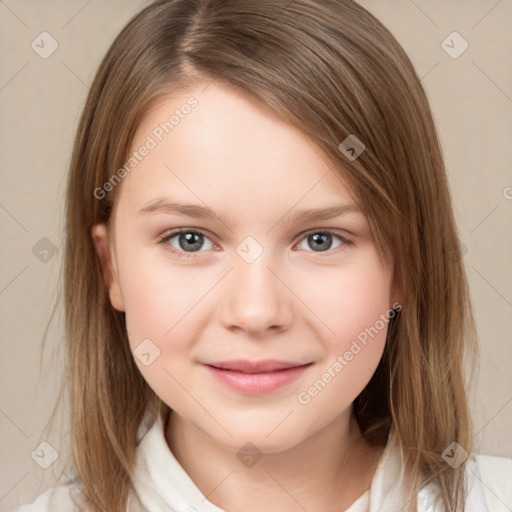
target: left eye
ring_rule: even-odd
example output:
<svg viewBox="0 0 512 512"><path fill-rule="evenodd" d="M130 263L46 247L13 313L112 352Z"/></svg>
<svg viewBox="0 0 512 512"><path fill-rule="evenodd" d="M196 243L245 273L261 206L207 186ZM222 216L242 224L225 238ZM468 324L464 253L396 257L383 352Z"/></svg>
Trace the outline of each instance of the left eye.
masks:
<svg viewBox="0 0 512 512"><path fill-rule="evenodd" d="M346 239L340 236L328 231L315 231L308 234L302 239L301 243L306 242L309 246L313 248L313 252L325 252L333 248L333 243L333 239L337 239L341 241L334 248L349 243Z"/></svg>

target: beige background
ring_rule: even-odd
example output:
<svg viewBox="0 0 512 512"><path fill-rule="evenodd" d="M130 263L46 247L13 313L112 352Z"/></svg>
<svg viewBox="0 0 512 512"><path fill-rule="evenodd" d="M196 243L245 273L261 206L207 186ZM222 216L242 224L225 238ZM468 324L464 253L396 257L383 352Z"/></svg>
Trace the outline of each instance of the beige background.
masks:
<svg viewBox="0 0 512 512"><path fill-rule="evenodd" d="M78 116L94 73L106 49L123 25L145 2L130 0L0 0L1 47L0 82L1 133L0 160L1 183L0 198L1 262L0 266L1 358L0 407L0 446L2 459L0 481L0 510L5 511L31 500L54 481L56 470L63 461L69 427L57 423L53 431L43 431L56 399L63 358L62 313L59 305L48 336L48 347L41 354L41 340L55 302L62 254L62 202L71 146ZM512 32L512 2L508 0L422 0L359 0L387 26L408 52L428 93L436 119L446 159L460 234L480 335L482 351L480 375L476 385L474 414L479 452L512 457L512 173ZM38 466L30 455L42 441L48 441L61 456L46 470ZM58 49L44 60L31 47L31 43L45 30L58 42ZM455 30L469 43L469 48L457 58L450 57L440 45ZM41 261L31 249L37 244L35 252L50 248L47 262ZM454 50L460 49L460 42L454 41ZM53 256L51 243L58 250Z"/></svg>

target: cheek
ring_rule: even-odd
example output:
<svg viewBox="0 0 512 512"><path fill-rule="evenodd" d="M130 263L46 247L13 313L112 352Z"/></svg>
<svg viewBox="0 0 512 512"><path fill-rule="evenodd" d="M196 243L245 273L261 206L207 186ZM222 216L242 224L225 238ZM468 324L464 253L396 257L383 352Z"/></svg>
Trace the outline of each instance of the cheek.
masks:
<svg viewBox="0 0 512 512"><path fill-rule="evenodd" d="M339 269L335 273L330 268L329 279L323 279L327 283L324 287L312 286L311 281L302 292L308 297L307 304L324 325L322 332L326 333L322 340L325 350L325 357L316 376L320 381L316 387L321 389L324 384L329 388L320 401L338 396L346 399L348 405L368 383L380 360L384 349L391 310L390 293L392 274L382 267L376 253L370 252L356 262Z"/></svg>
<svg viewBox="0 0 512 512"><path fill-rule="evenodd" d="M322 331L329 333L323 338L325 357L318 366L318 370L299 391L296 397L297 402L309 412L312 424L323 414L325 421L330 421L342 410L348 407L367 385L374 373L381 359L384 350L390 314L390 275L383 271L378 261L372 259L342 270L329 281L329 285L322 294L317 292L309 295L321 318L329 328Z"/></svg>
<svg viewBox="0 0 512 512"><path fill-rule="evenodd" d="M142 244L119 234L119 245L123 250L120 255L119 266L120 285L125 305L127 324L128 329L138 336L163 338L169 330L182 319L198 300L202 289L207 287L201 273L188 270L185 265L177 264L169 260L163 247L146 247Z"/></svg>
<svg viewBox="0 0 512 512"><path fill-rule="evenodd" d="M134 359L143 377L159 396L176 397L183 395L183 390L178 383L185 383L189 378L188 373L191 360L194 356L194 349L210 319L213 306L209 293L219 277L215 272L169 262L164 254L147 251L138 253L134 247L130 258L125 260L122 275L121 284L125 305L126 326L131 349L134 355ZM149 351L158 355L148 366L141 356Z"/></svg>
<svg viewBox="0 0 512 512"><path fill-rule="evenodd" d="M125 262L122 275L121 284L125 305L126 325L131 349L140 372L152 389L168 403L183 395L183 387L179 384L187 381L188 360L195 341L200 336L202 308L201 297L206 294L211 284L201 273L187 271L178 265L171 265L167 262L155 259L149 261L143 257L136 257L135 250L130 260Z"/></svg>
<svg viewBox="0 0 512 512"><path fill-rule="evenodd" d="M338 269L328 269L321 280L319 274L304 281L300 296L307 297L306 303L317 318L321 320L325 327L325 331L329 340L329 345L338 345L340 349L366 329L372 327L389 309L391 305L390 297L391 275L387 270L381 266L376 253L370 253L354 262Z"/></svg>

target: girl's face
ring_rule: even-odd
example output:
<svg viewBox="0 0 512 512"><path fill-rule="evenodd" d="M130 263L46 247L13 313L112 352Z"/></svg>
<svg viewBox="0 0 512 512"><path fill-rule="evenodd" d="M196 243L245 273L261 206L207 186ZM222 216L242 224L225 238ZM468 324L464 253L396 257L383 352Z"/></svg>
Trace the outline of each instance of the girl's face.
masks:
<svg viewBox="0 0 512 512"><path fill-rule="evenodd" d="M134 138L129 172L112 171L121 177L109 241L103 225L94 226L93 237L104 263L110 270L110 299L115 308L125 312L130 343L138 369L157 395L185 420L216 441L237 450L249 440L264 452L280 451L297 444L342 418L350 417L351 404L371 378L382 355L392 306L398 298L394 292L392 266L382 266L366 218L358 208L346 186L309 139L242 94L214 83L201 92L199 87L160 102L147 116ZM222 362L233 368L235 359L253 362L272 359L289 363L296 368L262 374L261 369L248 367L244 371L214 370L210 365Z"/></svg>

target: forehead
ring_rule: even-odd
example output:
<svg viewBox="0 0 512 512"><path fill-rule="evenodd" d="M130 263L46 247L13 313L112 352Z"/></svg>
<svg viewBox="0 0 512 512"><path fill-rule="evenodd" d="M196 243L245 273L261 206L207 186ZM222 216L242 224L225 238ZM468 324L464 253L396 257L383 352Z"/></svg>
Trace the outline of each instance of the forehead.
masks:
<svg viewBox="0 0 512 512"><path fill-rule="evenodd" d="M232 88L214 83L206 87L197 87L163 98L150 110L137 130L128 156L134 165L123 181L118 200L130 203L132 208L144 206L154 198L167 196L195 203L202 202L216 210L231 207L238 212L247 209L254 215L255 211L275 210L288 211L296 204L305 207L321 207L328 203L346 204L354 202L348 187L319 148L301 132L279 118L264 105Z"/></svg>

